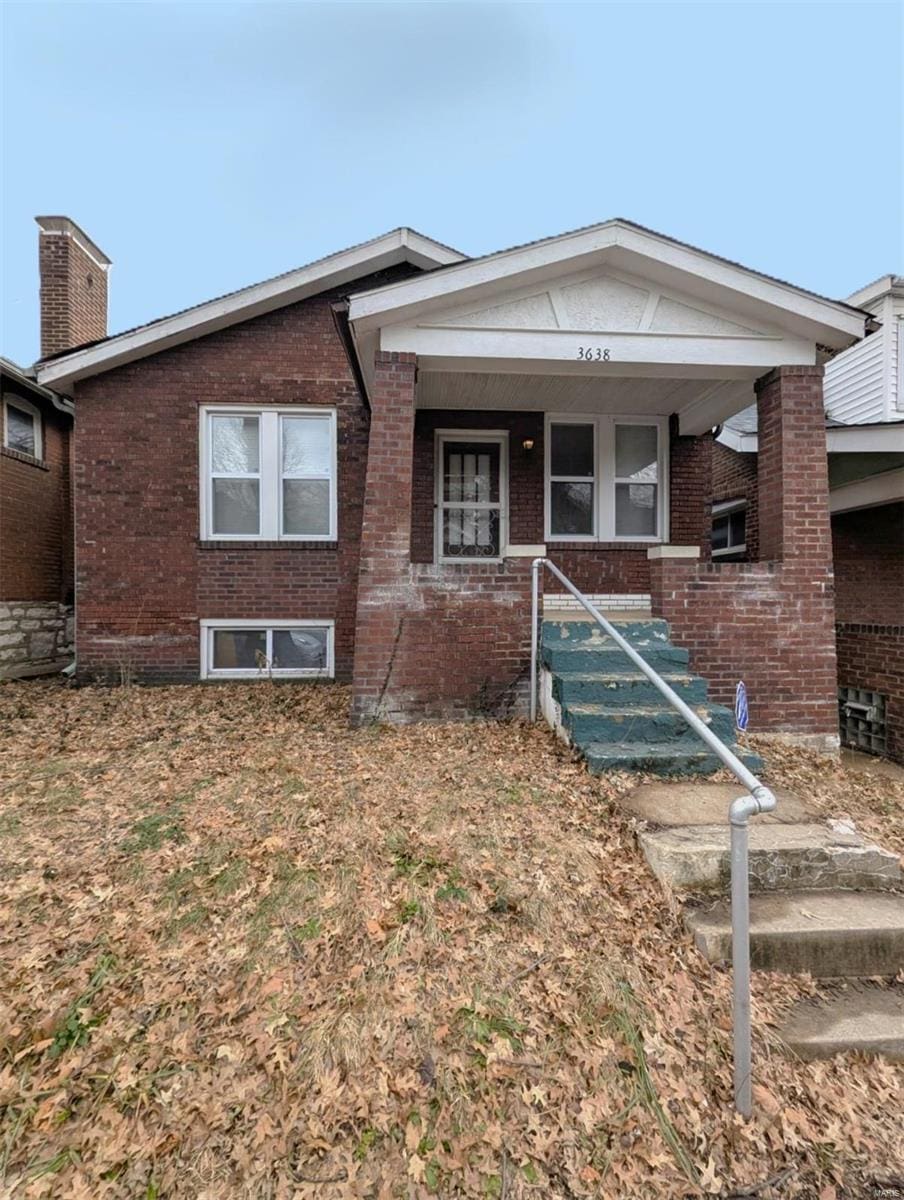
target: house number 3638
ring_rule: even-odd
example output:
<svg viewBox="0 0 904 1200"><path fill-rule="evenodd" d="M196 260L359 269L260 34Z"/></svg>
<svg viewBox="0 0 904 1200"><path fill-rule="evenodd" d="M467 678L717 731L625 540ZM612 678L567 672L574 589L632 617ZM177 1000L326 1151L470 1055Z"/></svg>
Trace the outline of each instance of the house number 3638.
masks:
<svg viewBox="0 0 904 1200"><path fill-rule="evenodd" d="M605 348L579 347L577 357L579 360L588 361L610 361L610 348Z"/></svg>

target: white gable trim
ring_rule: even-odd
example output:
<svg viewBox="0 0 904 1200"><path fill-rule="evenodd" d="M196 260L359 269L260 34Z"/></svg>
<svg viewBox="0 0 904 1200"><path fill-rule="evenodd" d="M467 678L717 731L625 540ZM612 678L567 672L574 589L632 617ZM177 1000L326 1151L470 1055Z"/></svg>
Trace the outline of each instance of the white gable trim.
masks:
<svg viewBox="0 0 904 1200"><path fill-rule="evenodd" d="M354 295L350 303L350 319L359 334L388 324L423 323L430 312L453 305L465 305L509 289L547 280L564 267L572 274L604 263L649 278L665 287L681 288L681 280L694 279L711 291L711 303L744 312L754 306L765 306L763 318L782 327L797 323L800 331L829 346L843 348L864 335L866 315L844 303L825 299L659 235L618 220L479 259L464 261L439 273Z"/></svg>
<svg viewBox="0 0 904 1200"><path fill-rule="evenodd" d="M39 383L61 389L76 381L299 301L327 289L402 262L428 269L460 262L463 255L407 228L400 228L361 245L336 253L307 266L128 332L36 366Z"/></svg>

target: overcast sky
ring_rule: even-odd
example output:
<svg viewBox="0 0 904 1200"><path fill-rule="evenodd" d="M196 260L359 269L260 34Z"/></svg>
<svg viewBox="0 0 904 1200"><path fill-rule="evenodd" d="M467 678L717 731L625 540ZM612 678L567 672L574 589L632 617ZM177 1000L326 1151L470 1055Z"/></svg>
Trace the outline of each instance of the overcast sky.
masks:
<svg viewBox="0 0 904 1200"><path fill-rule="evenodd" d="M72 216L111 258L111 333L277 273L404 223L473 255L620 215L819 292L841 297L884 272L904 270L902 159L902 7L898 4L527 4L9 3L0 3L3 45L2 312L0 352L28 364L38 347L37 213Z"/></svg>

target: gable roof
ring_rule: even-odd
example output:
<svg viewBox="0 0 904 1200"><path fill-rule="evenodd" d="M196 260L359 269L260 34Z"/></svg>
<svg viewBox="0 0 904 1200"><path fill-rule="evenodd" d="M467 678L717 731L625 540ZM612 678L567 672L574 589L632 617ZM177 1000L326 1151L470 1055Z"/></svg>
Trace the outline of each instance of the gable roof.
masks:
<svg viewBox="0 0 904 1200"><path fill-rule="evenodd" d="M663 278L694 277L712 288L770 308L802 324L824 344L842 349L863 335L865 322L874 320L872 315L843 301L834 300L757 271L620 217L450 265L425 276L351 294L349 317L356 332L363 333L383 325L403 322L409 317L464 302L493 286L517 287L522 280L547 278L558 269L576 270L581 263L601 262L604 255L651 264Z"/></svg>
<svg viewBox="0 0 904 1200"><path fill-rule="evenodd" d="M306 265L126 331L52 356L35 364L39 382L63 389L81 378L94 375L298 301L406 261L427 271L463 260L463 254L407 227L400 227L378 237L324 257Z"/></svg>
<svg viewBox="0 0 904 1200"><path fill-rule="evenodd" d="M22 367L5 357L0 356L0 377L13 385L26 392L32 397L47 400L58 410L71 416L74 411L74 406L71 400L39 384L34 377L33 371Z"/></svg>

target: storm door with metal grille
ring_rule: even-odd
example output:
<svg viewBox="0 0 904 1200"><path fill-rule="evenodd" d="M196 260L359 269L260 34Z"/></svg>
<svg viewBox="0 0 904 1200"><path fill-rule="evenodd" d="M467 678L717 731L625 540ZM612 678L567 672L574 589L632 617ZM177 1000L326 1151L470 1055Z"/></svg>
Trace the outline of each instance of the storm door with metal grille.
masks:
<svg viewBox="0 0 904 1200"><path fill-rule="evenodd" d="M505 455L507 440L503 435L489 434L479 435L458 434L438 436L437 543L440 561L448 562L474 560L490 561L502 558L505 537L506 473Z"/></svg>

